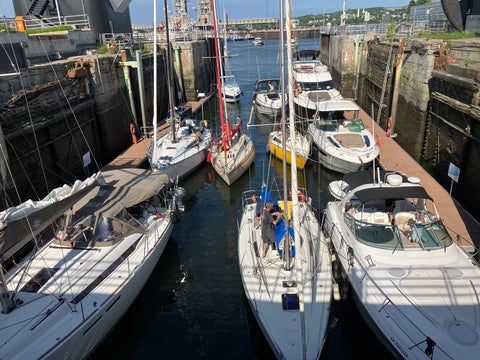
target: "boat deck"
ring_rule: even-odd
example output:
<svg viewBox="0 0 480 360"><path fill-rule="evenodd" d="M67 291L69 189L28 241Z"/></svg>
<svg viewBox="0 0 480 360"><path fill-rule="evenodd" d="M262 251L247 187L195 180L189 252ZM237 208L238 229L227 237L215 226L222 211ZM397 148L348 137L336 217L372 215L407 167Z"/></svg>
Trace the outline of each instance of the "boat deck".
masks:
<svg viewBox="0 0 480 360"><path fill-rule="evenodd" d="M387 137L385 132L375 121L375 139L379 138L380 144L380 160L381 166L388 170L397 170L404 173L410 177L416 177L420 179L422 185L433 199L436 205L439 214L443 222L453 239L462 246L468 247L467 241L474 244L478 247L480 244L480 223L473 218L462 206L450 196L448 192L393 139L395 138ZM359 117L363 122L365 127L372 132L372 118L364 111L360 109ZM353 112L345 114L349 118L353 118ZM458 239L456 233L466 240Z"/></svg>
<svg viewBox="0 0 480 360"><path fill-rule="evenodd" d="M137 144L133 144L120 154L108 164L103 167L102 171L110 170L129 167L141 167L147 160L148 149L151 145L153 132L149 134L149 138L139 140ZM192 106L192 113L194 114L201 109L202 104L206 103L214 95L213 91L204 98L199 101L193 102L187 102L184 106ZM157 127L159 137L163 136L170 130L170 126L165 123Z"/></svg>

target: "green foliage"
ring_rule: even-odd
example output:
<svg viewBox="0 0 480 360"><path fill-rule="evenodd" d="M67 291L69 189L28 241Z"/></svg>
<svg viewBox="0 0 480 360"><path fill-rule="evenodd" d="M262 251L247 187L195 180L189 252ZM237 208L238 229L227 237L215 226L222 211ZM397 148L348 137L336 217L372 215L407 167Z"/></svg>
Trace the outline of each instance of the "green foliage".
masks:
<svg viewBox="0 0 480 360"><path fill-rule="evenodd" d="M137 45L138 51L139 49L142 55L143 55L151 53L150 49L146 47L144 43L140 43Z"/></svg>
<svg viewBox="0 0 480 360"><path fill-rule="evenodd" d="M72 26L66 25L61 25L59 26L52 27L41 29L36 29L26 30L25 33L29 35L30 34L44 33L51 32L62 31L71 30L73 29Z"/></svg>
<svg viewBox="0 0 480 360"><path fill-rule="evenodd" d="M417 0L416 5L420 5L429 4L433 2L432 0Z"/></svg>
<svg viewBox="0 0 480 360"><path fill-rule="evenodd" d="M431 33L427 31L422 31L416 36L420 38L439 39L457 39L472 38L476 38L480 37L480 35L475 33L465 31L463 32L458 31L450 32L445 32ZM448 41L449 47L450 45Z"/></svg>
<svg viewBox="0 0 480 360"><path fill-rule="evenodd" d="M0 31L5 30L12 31L16 31L16 29L12 27L4 25L0 25Z"/></svg>
<svg viewBox="0 0 480 360"><path fill-rule="evenodd" d="M393 20L392 20L391 24L388 26L387 33L387 37L391 40L394 35L395 24Z"/></svg>
<svg viewBox="0 0 480 360"><path fill-rule="evenodd" d="M468 58L466 58L465 60L464 58L465 67L469 67L471 64L472 60Z"/></svg>

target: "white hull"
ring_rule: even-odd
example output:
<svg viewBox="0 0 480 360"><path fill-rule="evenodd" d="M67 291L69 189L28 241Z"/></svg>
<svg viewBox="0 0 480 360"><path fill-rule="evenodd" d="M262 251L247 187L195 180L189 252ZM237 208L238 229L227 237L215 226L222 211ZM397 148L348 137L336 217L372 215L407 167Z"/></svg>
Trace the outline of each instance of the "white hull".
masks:
<svg viewBox="0 0 480 360"><path fill-rule="evenodd" d="M213 151L211 153L211 159L210 161L215 170L226 183L230 185L240 178L251 165L253 162L255 155L255 149L252 140L246 135L241 135L239 139L235 142L243 144L240 146L236 145L231 149L227 151L227 162L225 165L225 156L224 152L217 153Z"/></svg>
<svg viewBox="0 0 480 360"><path fill-rule="evenodd" d="M206 158L206 147L203 151L199 151L193 154L189 157L170 165L167 167L159 170L159 172L167 175L171 179L176 180L178 175L178 180L181 181L183 180L190 174L200 167L201 164L205 162Z"/></svg>
<svg viewBox="0 0 480 360"><path fill-rule="evenodd" d="M262 114L266 115L275 116L281 114L281 104L282 100L280 95L277 99L270 99L267 94L258 94L255 98L256 111Z"/></svg>
<svg viewBox="0 0 480 360"><path fill-rule="evenodd" d="M308 131L317 150L319 163L327 168L344 174L368 168L379 154L380 149L376 144L372 134L366 129L359 131L349 131L347 127L337 131L326 131L322 130L313 123L308 125ZM352 144L348 144L349 139L351 139Z"/></svg>
<svg viewBox="0 0 480 360"><path fill-rule="evenodd" d="M296 283L298 269L294 268L290 271L284 270L283 263L278 254L277 250L268 249L266 258L262 258L262 250L261 227L257 227L255 205L249 197L244 208L239 230L238 251L239 263L243 286L251 309L271 348L278 359L302 359L304 350L306 359L318 359L324 343L329 316L332 283L331 274L331 266L329 252L318 223L313 213L303 204L299 211L301 219L301 227L300 232L302 245L296 246L297 256L302 256L303 290L304 302L305 348L302 347L302 322L300 310L284 310L282 306L282 293L297 294L299 287L285 287L284 283L288 281Z"/></svg>

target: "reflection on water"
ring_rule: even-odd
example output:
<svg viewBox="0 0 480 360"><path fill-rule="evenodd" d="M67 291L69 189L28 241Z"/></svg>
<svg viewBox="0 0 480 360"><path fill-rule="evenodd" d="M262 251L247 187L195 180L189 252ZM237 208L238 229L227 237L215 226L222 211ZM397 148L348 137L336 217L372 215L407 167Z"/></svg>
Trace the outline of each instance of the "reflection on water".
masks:
<svg viewBox="0 0 480 360"><path fill-rule="evenodd" d="M237 224L240 214L241 192L250 189L258 190L267 179L282 186L282 163L265 152L268 136L272 129L269 125L247 129L257 149L253 167L229 188L216 174L210 164L206 163L181 184L186 190L184 201L186 211L181 216L181 221L175 226L166 249L145 288L122 320L91 358L136 359L172 358L179 359L272 359L273 355L245 299L237 260ZM321 359L359 359L359 348L363 357L389 359L387 353L360 317L348 295L346 301L332 304L332 323ZM278 41L266 40L264 46L256 48L249 45L249 41L229 43L230 51L239 55L229 59L231 68L237 82L244 93L238 104L227 104L227 111L232 121L238 115L248 122L252 105L252 89L258 78L279 77L280 68L277 62ZM328 192L328 182L340 179L342 175L324 169L310 160L303 172L297 172L299 186L306 186L315 208L322 210L326 202L332 199ZM197 119L207 119L209 128L220 129L218 99L213 99L197 113ZM253 113L253 124L273 124L275 119ZM300 49L318 48L318 39L300 40ZM290 182L289 165L286 181Z"/></svg>

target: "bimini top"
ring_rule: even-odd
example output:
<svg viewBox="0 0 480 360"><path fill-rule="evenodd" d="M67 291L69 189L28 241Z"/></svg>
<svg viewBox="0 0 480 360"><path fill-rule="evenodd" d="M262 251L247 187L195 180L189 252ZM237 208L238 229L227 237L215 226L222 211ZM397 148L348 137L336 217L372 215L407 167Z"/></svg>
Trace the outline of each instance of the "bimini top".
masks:
<svg viewBox="0 0 480 360"><path fill-rule="evenodd" d="M417 183L410 183L406 177L393 171L387 171L381 170L380 175L381 185L376 178L376 184L373 184L372 172L368 171L362 171L346 174L343 179L350 187L351 191L355 194L362 203L372 200L383 199L399 199L414 198L431 199L431 198L423 187ZM387 183L387 175L394 175L401 176L402 182L400 185L391 185ZM355 190L362 185L371 185L371 187L367 187L361 190Z"/></svg>
<svg viewBox="0 0 480 360"><path fill-rule="evenodd" d="M294 59L299 60L303 58L310 58L313 60L317 60L320 54L320 51L318 50L302 50L298 51L295 51L293 55Z"/></svg>
<svg viewBox="0 0 480 360"><path fill-rule="evenodd" d="M347 100L335 100L333 101L325 101L321 102L318 104L316 106L317 111L321 112L340 111L358 111L361 109L358 105L351 101Z"/></svg>

